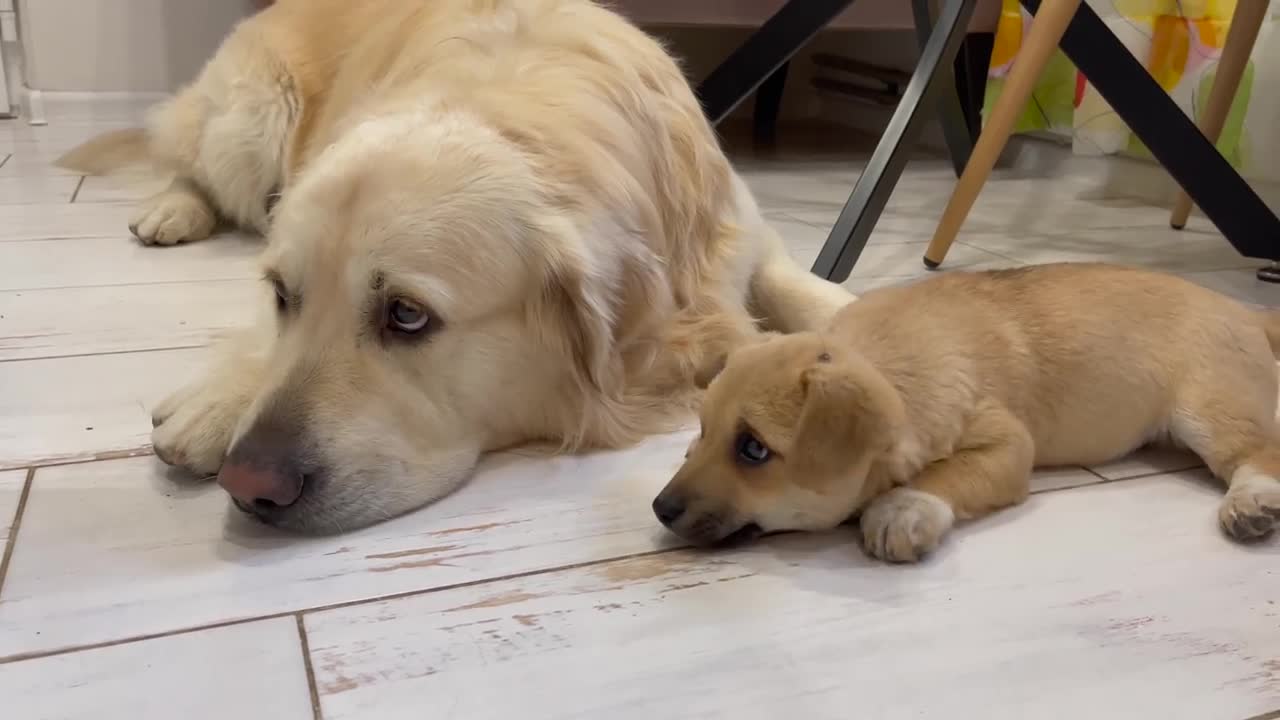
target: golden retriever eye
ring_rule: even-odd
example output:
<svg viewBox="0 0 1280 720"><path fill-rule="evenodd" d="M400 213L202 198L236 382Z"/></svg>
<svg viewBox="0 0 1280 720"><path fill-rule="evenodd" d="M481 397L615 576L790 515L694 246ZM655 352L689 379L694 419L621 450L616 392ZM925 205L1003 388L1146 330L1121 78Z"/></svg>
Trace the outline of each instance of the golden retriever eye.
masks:
<svg viewBox="0 0 1280 720"><path fill-rule="evenodd" d="M422 304L403 298L393 298L388 305L386 321L387 328L396 332L408 334L416 334L427 328L430 323L430 316Z"/></svg>
<svg viewBox="0 0 1280 720"><path fill-rule="evenodd" d="M762 465L772 459L772 452L767 446L750 432L745 431L740 433L736 441L736 452L738 461L746 465L755 466Z"/></svg>

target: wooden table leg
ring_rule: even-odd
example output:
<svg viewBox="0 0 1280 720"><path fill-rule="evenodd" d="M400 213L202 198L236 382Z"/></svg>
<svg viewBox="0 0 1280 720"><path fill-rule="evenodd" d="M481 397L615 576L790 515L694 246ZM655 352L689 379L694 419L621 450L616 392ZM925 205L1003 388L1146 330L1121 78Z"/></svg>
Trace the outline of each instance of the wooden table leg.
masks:
<svg viewBox="0 0 1280 720"><path fill-rule="evenodd" d="M1081 0L1043 0L1009 72L1003 90L993 106L965 168L942 215L924 258L925 265L931 269L937 268L943 261L1010 136L1017 120L1031 94L1038 79L1080 5Z"/></svg>
<svg viewBox="0 0 1280 720"><path fill-rule="evenodd" d="M1240 0L1236 6L1223 50L1216 68L1212 89L1200 122L1200 129L1210 141L1216 142L1221 134L1263 22L1267 16L1270 0ZM1182 229L1186 223L1194 203L1184 190L1179 189L1170 221L1173 228Z"/></svg>

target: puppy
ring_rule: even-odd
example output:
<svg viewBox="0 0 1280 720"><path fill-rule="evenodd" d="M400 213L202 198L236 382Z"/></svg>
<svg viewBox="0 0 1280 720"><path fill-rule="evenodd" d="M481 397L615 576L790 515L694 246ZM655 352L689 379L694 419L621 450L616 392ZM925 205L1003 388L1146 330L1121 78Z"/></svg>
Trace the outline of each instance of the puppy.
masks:
<svg viewBox="0 0 1280 720"><path fill-rule="evenodd" d="M876 291L842 309L825 331L770 337L733 352L705 395L700 433L675 476L652 504L661 523L692 543L707 544L773 531L830 529L859 514L865 547L876 559L914 562L935 548L957 520L974 519L1025 500L1033 466L1104 464L1150 442L1171 441L1193 450L1229 488L1219 510L1220 525L1233 537L1245 541L1269 534L1280 519L1280 440L1276 419L1280 313L1254 310L1182 279L1136 269L1092 264L1061 264L981 273L950 273L924 282Z"/></svg>

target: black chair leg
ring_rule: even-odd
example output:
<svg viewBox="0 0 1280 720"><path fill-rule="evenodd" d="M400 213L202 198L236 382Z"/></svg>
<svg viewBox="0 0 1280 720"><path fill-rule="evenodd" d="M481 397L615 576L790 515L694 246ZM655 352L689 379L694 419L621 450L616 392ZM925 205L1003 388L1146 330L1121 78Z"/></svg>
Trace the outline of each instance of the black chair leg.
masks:
<svg viewBox="0 0 1280 720"><path fill-rule="evenodd" d="M904 168L912 144L919 132L923 108L930 106L945 75L949 74L960 46L965 37L976 0L948 0L935 27L921 53L920 59L897 107L812 268L814 273L836 282L842 282L848 278Z"/></svg>
<svg viewBox="0 0 1280 720"><path fill-rule="evenodd" d="M855 1L853 0L790 0L784 5L706 78L699 84L696 93L709 120L714 124L718 124L754 91L784 65L811 39Z"/></svg>
<svg viewBox="0 0 1280 720"><path fill-rule="evenodd" d="M955 63L957 91L960 96L970 136L971 143L976 143L982 128L982 111L984 102L989 65L994 45L994 33L990 32L968 33L963 42Z"/></svg>
<svg viewBox="0 0 1280 720"><path fill-rule="evenodd" d="M941 127L956 176L961 176L972 151L974 139L971 135L956 77L956 66L962 64L963 57L958 53L954 62L938 68L937 87L934 93ZM917 38L922 51L927 44L933 29L933 22L931 6L933 0L912 0L912 5Z"/></svg>
<svg viewBox="0 0 1280 720"><path fill-rule="evenodd" d="M757 90L753 119L753 131L754 141L758 144L772 144L776 140L777 122L780 113L790 62L788 61L771 74Z"/></svg>
<svg viewBox="0 0 1280 720"><path fill-rule="evenodd" d="M1245 257L1280 260L1280 221L1216 149L1107 27L1086 2L1081 5L1060 42L1063 51L1235 248ZM1032 14L1039 8L1039 0L1020 0Z"/></svg>

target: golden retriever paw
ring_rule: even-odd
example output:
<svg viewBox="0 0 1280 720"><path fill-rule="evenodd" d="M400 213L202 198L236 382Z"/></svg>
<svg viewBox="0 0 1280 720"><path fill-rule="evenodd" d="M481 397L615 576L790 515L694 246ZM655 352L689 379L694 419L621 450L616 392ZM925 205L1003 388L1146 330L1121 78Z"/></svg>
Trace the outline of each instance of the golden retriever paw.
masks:
<svg viewBox="0 0 1280 720"><path fill-rule="evenodd" d="M1258 539L1271 533L1280 522L1280 479L1270 477L1247 466L1237 471L1219 510L1219 520L1225 531L1235 539L1244 541Z"/></svg>
<svg viewBox="0 0 1280 720"><path fill-rule="evenodd" d="M941 540L954 524L955 518L952 508L943 500L935 495L905 487L897 487L876 498L862 514L860 522L866 551L876 558L891 562L915 562L936 548Z"/></svg>
<svg viewBox="0 0 1280 720"><path fill-rule="evenodd" d="M247 404L247 400L235 393L227 393L215 384L193 385L175 393L158 405L153 414L152 446L157 457L167 464L185 469L199 476L211 476L217 473L227 452L236 425Z"/></svg>
<svg viewBox="0 0 1280 720"><path fill-rule="evenodd" d="M192 192L170 188L143 202L134 214L129 224L130 231L145 245L171 245L205 239L211 234L216 222L215 215L204 199Z"/></svg>

